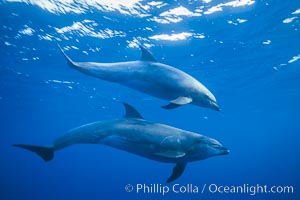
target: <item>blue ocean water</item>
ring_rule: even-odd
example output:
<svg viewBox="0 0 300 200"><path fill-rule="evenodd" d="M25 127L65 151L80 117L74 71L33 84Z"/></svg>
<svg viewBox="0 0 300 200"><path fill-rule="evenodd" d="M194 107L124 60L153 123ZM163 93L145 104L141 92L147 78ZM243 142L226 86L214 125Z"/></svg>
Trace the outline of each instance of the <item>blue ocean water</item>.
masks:
<svg viewBox="0 0 300 200"><path fill-rule="evenodd" d="M108 1L104 0L91 1L73 0L63 2L52 0L35 1L19 0L5 0L0 3L0 56L0 122L1 126L0 187L0 200L29 199L156 199L299 199L300 182L299 178L300 158L299 134L300 92L300 1L236 0L145 1L141 0ZM53 140L70 129L90 122L123 117L122 101L133 104L147 120L163 123L209 136L215 138L232 151L229 155L210 158L199 162L189 163L184 173L175 183L168 184L164 183L171 173L173 165L153 161L115 149L98 145L76 145L57 152L53 161L46 163L33 153L10 146L16 143L50 145ZM172 110L160 109L166 102L119 85L92 78L70 68L58 48L57 43L66 49L67 54L76 61L114 62L140 59L140 52L136 42L141 43L151 51L158 61L174 66L190 74L207 86L215 95L221 108L221 112L190 105ZM198 192L182 192L170 191L164 195L160 192L150 191L135 191L138 184L171 188L175 184L182 186L192 185L199 188ZM253 192L251 187L258 186L276 187L278 192ZM248 188L245 192L223 191L226 186L230 187L241 186ZM123 188L130 183L135 189L129 193ZM286 186L293 186L290 192L280 190ZM214 191L214 186L218 186L220 191Z"/></svg>

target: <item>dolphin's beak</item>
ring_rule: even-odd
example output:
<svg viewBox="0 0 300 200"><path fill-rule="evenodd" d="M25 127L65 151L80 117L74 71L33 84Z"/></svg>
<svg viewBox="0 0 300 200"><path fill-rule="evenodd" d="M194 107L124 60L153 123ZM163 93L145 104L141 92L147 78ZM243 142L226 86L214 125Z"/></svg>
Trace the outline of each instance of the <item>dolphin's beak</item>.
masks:
<svg viewBox="0 0 300 200"><path fill-rule="evenodd" d="M217 111L220 111L220 108L216 102L211 100L210 105L211 103L212 108Z"/></svg>
<svg viewBox="0 0 300 200"><path fill-rule="evenodd" d="M219 147L219 149L223 151L222 152L220 155L226 155L230 153L230 150L224 147Z"/></svg>
<svg viewBox="0 0 300 200"><path fill-rule="evenodd" d="M226 155L230 153L230 150L228 149L226 149L224 153L224 155Z"/></svg>

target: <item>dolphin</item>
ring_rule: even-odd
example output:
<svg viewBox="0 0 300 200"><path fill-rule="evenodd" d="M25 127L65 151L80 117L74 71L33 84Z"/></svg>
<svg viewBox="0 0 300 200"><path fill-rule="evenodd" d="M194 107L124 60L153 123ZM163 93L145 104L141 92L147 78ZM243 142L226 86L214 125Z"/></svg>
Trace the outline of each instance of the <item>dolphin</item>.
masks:
<svg viewBox="0 0 300 200"><path fill-rule="evenodd" d="M53 159L55 152L69 146L76 144L101 144L113 147L122 150L150 159L157 161L176 164L171 175L166 182L172 182L181 176L188 162L191 162L205 159L209 157L228 154L229 150L223 146L216 140L203 135L180 129L166 125L145 120L137 110L127 103L123 103L127 112L123 118L106 121L99 121L80 126L71 130L64 135L56 139L51 146L38 146L23 144L14 144L13 146L22 148L33 152L40 156L45 161L49 161Z"/></svg>
<svg viewBox="0 0 300 200"><path fill-rule="evenodd" d="M85 62L76 62L66 55L63 49L58 45L63 54L71 67L83 73L106 81L118 83L125 86L161 99L169 101L169 105L161 106L166 109L172 109L187 104L193 104L195 105L213 109L218 111L220 110L215 97L204 85L188 74L174 67L158 62L148 50L141 45L139 45L142 53L141 59L136 61L123 62L107 63Z"/></svg>

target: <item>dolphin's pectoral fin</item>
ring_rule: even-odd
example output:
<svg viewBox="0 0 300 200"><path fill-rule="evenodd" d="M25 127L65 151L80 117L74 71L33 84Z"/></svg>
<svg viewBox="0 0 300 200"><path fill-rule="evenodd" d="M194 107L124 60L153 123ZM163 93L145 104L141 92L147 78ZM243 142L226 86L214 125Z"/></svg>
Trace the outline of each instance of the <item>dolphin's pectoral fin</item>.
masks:
<svg viewBox="0 0 300 200"><path fill-rule="evenodd" d="M183 105L188 104L192 102L192 98L188 97L181 97L183 96L179 97L178 98L171 101L170 102L168 105L162 106L164 109L173 109L179 107Z"/></svg>
<svg viewBox="0 0 300 200"><path fill-rule="evenodd" d="M138 46L140 47L142 54L141 59L142 61L146 61L157 62L157 61L154 57L146 48L141 45Z"/></svg>
<svg viewBox="0 0 300 200"><path fill-rule="evenodd" d="M186 155L184 152L172 151L164 151L166 152L162 152L154 153L157 155L168 158L178 158L182 157Z"/></svg>
<svg viewBox="0 0 300 200"><path fill-rule="evenodd" d="M47 162L48 161L52 160L54 156L54 152L53 148L49 147L44 147L31 145L21 144L14 144L13 146L25 149L33 152L40 156L43 160Z"/></svg>
<svg viewBox="0 0 300 200"><path fill-rule="evenodd" d="M169 102L180 105L188 104L192 102L192 98L188 97L185 97L181 96Z"/></svg>
<svg viewBox="0 0 300 200"><path fill-rule="evenodd" d="M187 163L183 162L185 163L177 163L173 169L172 175L168 178L167 183L169 183L175 180L181 176L185 169Z"/></svg>
<svg viewBox="0 0 300 200"><path fill-rule="evenodd" d="M132 106L127 103L123 102L123 104L125 108L126 112L124 117L127 118L135 118L144 119L140 113Z"/></svg>
<svg viewBox="0 0 300 200"><path fill-rule="evenodd" d="M171 103L167 104L169 105L162 106L162 108L167 109L172 109L182 106L177 104Z"/></svg>

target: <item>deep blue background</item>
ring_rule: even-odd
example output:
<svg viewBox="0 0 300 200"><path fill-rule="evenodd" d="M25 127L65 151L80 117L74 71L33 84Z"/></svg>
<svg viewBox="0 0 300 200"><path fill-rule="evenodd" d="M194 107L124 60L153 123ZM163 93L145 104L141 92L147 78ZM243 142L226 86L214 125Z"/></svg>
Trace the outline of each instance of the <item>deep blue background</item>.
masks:
<svg viewBox="0 0 300 200"><path fill-rule="evenodd" d="M178 23L160 24L149 19L171 9L182 6L192 11L203 4L205 11L216 4L227 2L219 0L206 3L199 1L191 1L184 3L170 1L164 6L148 10L149 16L125 15L117 11L104 11L85 5L88 10L81 14L56 12L52 13L35 5L4 2L0 3L0 53L1 57L0 70L0 152L0 199L118 199L151 199L155 198L174 199L182 198L191 199L299 199L300 182L299 177L300 159L299 132L300 114L300 60L289 62L296 56L300 56L300 14L293 14L300 6L299 1L274 1L258 0L252 5L237 7L224 7L222 11L206 15L190 17L182 16L183 20ZM172 169L173 165L156 162L104 146L80 145L70 147L56 153L53 161L46 163L31 153L10 146L15 143L46 145L71 128L90 122L121 117L124 112L121 101L128 102L136 107L146 119L167 124L203 134L217 139L232 151L228 156L215 157L188 165L184 174L177 182L184 185L190 183L200 186L213 183L223 185L261 184L270 186L277 185L293 185L295 194L259 194L254 196L233 194L186 194L180 195L170 194L164 197L160 195L146 195L124 192L124 186L129 183L164 184ZM215 94L222 111L218 112L190 105L172 111L160 109L166 102L137 92L121 86L86 76L68 67L65 60L56 46L57 42L62 46L75 46L80 50L72 49L66 52L76 61L112 62L138 59L140 55L139 48L130 48L128 45L135 37L142 43L152 45L151 51L159 61L179 68L192 75L203 83ZM81 22L86 19L92 20L98 24L94 29L103 30L107 28L125 33L124 37L116 36L100 39L74 30L63 34L57 32L55 28L70 26L75 22ZM151 39L152 35L179 33L203 33L206 38L200 39L192 36L182 40L172 41ZM34 30L31 36L21 32L28 26ZM284 19L296 17L291 23L283 23ZM236 19L247 19L245 23L238 23ZM40 38L48 34L52 41ZM146 5L148 1L143 1L139 4ZM143 30L148 26L152 31ZM270 44L263 44L270 39ZM227 22L232 20L236 25ZM97 47L99 51L93 52ZM87 51L88 55L81 51Z"/></svg>

